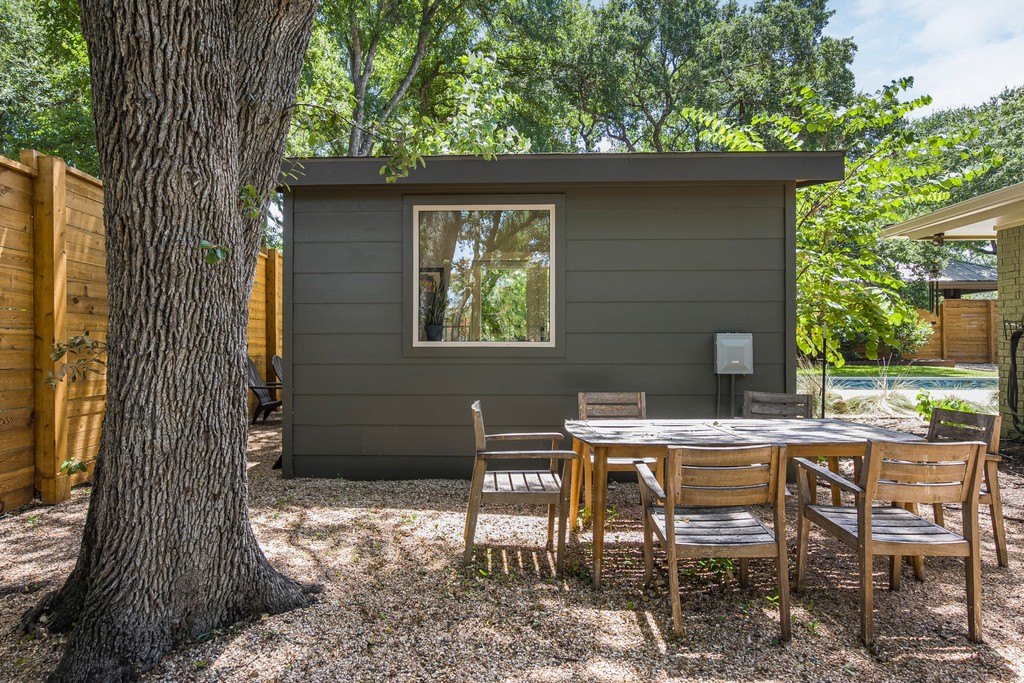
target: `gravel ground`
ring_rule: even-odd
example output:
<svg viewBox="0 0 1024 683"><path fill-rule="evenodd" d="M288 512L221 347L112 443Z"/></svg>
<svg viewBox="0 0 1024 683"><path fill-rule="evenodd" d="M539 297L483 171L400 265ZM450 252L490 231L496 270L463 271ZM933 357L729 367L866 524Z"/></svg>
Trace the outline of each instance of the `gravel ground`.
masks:
<svg viewBox="0 0 1024 683"><path fill-rule="evenodd" d="M604 588L597 593L589 587L589 532L572 539L564 578L553 576L553 557L543 551L544 523L537 508L484 508L479 524L476 562L468 572L459 565L468 485L463 481L354 482L342 480L283 480L270 468L280 449L280 423L273 420L250 435L250 483L253 526L268 557L283 573L325 587L315 606L234 626L173 652L144 681L608 681L747 680L994 681L1024 680L1024 594L1019 579L1024 563L1024 475L1011 461L1001 476L1012 567L997 568L987 513L981 513L985 644L967 642L962 561L929 558L926 583L915 582L907 566L901 592L885 591L886 560L875 561L877 646L871 651L859 645L855 560L837 543L812 530L808 591L793 600L793 642L778 645L778 611L769 600L774 584L771 564L751 561L752 587L741 591L732 577L690 565L682 578L686 631L682 639L673 638L663 570L654 589L643 593L637 485L617 483L608 495L612 514ZM89 494L79 487L70 502L52 507L32 506L0 518L0 681L40 681L56 661L67 638L57 635L40 641L12 632L18 617L69 574L77 551ZM881 426L921 432L916 419L878 419ZM790 525L790 551L795 554L795 533Z"/></svg>

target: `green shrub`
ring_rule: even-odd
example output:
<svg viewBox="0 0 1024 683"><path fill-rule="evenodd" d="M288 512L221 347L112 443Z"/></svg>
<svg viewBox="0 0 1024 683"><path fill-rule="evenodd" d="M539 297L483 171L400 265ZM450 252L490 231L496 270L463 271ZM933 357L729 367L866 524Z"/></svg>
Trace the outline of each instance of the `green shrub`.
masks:
<svg viewBox="0 0 1024 683"><path fill-rule="evenodd" d="M976 413L980 411L977 405L967 400L952 396L948 396L941 399L933 399L928 391L922 389L917 395L917 403L916 408L918 412L924 420L931 420L932 411L936 408L955 410Z"/></svg>

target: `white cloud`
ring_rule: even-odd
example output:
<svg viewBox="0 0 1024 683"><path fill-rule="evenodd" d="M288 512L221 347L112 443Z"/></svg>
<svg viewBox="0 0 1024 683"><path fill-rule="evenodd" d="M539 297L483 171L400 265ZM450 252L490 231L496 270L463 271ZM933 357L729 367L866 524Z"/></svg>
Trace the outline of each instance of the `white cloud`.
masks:
<svg viewBox="0 0 1024 683"><path fill-rule="evenodd" d="M830 35L852 36L859 48L853 67L859 89L872 92L896 78L915 76L914 94L931 94L934 100L933 109L980 104L1006 87L1024 84L1024 23L1021 19L1021 0L985 0L972 2L956 0L834 0L830 5L836 12L828 28Z"/></svg>

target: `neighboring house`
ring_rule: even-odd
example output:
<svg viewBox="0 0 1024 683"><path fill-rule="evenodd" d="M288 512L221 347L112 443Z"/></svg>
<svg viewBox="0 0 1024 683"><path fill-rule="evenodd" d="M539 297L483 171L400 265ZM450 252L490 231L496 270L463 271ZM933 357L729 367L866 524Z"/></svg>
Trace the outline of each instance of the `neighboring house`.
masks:
<svg viewBox="0 0 1024 683"><path fill-rule="evenodd" d="M503 156L491 162L475 157L430 158L407 178L389 184L379 172L384 160L368 158L305 159L285 193L284 350L286 383L283 446L285 476L342 476L350 478L466 477L474 448L469 404L481 398L489 428L495 431L557 429L576 414L576 392L646 390L650 418L716 416L716 377L712 363L715 332L753 332L755 373L741 379L738 389L792 391L795 387L795 191L798 186L838 180L843 176L843 152Z"/></svg>
<svg viewBox="0 0 1024 683"><path fill-rule="evenodd" d="M1024 182L1013 185L948 206L885 229L884 236L930 240L934 243L941 243L946 240L997 240L997 288L999 293L998 314L1002 324L997 323L1000 399L1003 434L1009 434L1015 425L1007 402L1012 332L1024 328ZM1018 358L1018 372L1024 371L1024 359ZM1024 418L1024 408L1017 406L1018 410ZM1017 377L1017 383L1024 382L1024 377Z"/></svg>

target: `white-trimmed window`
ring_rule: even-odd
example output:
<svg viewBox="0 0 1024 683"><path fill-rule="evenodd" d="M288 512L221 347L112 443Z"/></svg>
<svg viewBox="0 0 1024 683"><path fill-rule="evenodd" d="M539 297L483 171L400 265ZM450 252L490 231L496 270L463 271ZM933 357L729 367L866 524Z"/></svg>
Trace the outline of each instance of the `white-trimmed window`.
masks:
<svg viewBox="0 0 1024 683"><path fill-rule="evenodd" d="M414 347L439 346L554 347L554 321L555 204L413 205L413 264L415 273L413 299Z"/></svg>

